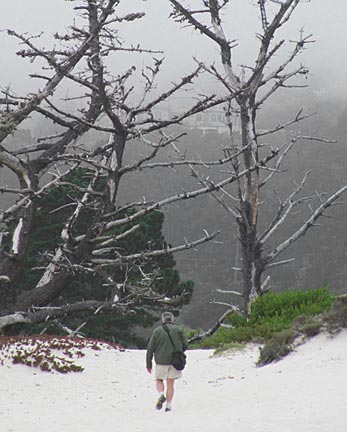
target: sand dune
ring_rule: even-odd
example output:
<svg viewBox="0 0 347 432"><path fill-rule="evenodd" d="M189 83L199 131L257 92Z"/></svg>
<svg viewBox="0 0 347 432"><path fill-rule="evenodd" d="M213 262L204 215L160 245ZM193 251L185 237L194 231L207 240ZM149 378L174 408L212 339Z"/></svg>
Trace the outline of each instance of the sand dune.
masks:
<svg viewBox="0 0 347 432"><path fill-rule="evenodd" d="M66 374L50 373L20 365L13 365L7 362L0 368L1 391L0 400L0 432L35 432L39 431L62 432L113 432L117 431L136 432L176 432L180 431L197 432L225 431L252 432L345 432L347 428L347 331L343 330L335 338L322 334L311 340L281 361L261 368L254 366L258 356L258 347L252 345L239 352L230 352L218 357L212 356L212 351L206 350L189 351L187 367L181 380L177 382L172 412L155 411L156 394L153 378L145 370L145 351L128 350L124 352L113 350L95 351L87 348L86 356L77 361L86 369L82 372Z"/></svg>

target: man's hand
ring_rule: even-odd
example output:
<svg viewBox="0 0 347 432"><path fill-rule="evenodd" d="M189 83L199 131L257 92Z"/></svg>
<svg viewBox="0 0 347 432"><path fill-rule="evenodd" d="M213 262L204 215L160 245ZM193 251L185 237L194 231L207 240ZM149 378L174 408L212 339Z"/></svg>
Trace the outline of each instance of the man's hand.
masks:
<svg viewBox="0 0 347 432"><path fill-rule="evenodd" d="M151 374L152 372L152 368L147 368L148 373Z"/></svg>

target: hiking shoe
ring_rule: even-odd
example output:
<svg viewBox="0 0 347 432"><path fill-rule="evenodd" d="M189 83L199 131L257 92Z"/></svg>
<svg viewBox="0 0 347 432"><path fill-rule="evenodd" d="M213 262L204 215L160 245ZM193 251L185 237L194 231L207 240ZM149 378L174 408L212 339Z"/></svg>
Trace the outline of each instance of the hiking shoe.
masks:
<svg viewBox="0 0 347 432"><path fill-rule="evenodd" d="M163 395L161 395L158 400L155 407L158 410L160 410L165 402L166 400L165 396Z"/></svg>

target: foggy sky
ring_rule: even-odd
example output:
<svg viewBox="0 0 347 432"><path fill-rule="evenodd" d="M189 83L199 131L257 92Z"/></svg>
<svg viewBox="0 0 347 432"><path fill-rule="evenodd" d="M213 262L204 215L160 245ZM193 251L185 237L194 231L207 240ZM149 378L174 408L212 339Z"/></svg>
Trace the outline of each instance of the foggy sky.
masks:
<svg viewBox="0 0 347 432"><path fill-rule="evenodd" d="M292 40L297 39L300 28L304 27L306 34L313 34L314 44L310 44L300 59L310 69L312 77L311 85L325 87L338 94L342 99L347 91L345 80L347 65L347 33L346 26L347 0L311 0L300 5L285 29L284 34ZM140 41L144 47L166 50L166 72L170 80L184 72L189 72L194 66L193 55L200 60L211 61L218 56L216 47L190 29L183 29L177 24L168 19L170 8L167 0L124 0L121 7L121 11L144 11L147 15L145 19L138 23L126 23L120 25L121 32L126 40L130 40L136 43ZM72 22L72 7L75 3L62 0L12 0L1 3L0 29L10 28L22 32L38 33L42 31L52 34L56 31L61 31ZM225 31L230 39L237 39L239 44L234 53L235 64L249 63L254 56L258 44L255 34L259 29L258 12L254 0L231 0ZM14 54L19 45L4 32L0 33L1 58L0 62L1 70L0 86L10 85L19 91L24 91L33 84L26 77L26 72L33 72L37 68L26 60L19 60ZM49 46L49 38L45 45Z"/></svg>

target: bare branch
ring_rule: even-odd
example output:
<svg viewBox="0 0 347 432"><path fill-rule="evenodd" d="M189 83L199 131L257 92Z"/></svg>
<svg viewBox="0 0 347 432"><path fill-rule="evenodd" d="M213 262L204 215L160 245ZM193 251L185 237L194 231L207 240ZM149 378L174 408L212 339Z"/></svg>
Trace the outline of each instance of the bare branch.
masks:
<svg viewBox="0 0 347 432"><path fill-rule="evenodd" d="M302 224L300 228L296 231L286 240L280 244L275 248L267 255L266 260L267 265L272 262L275 258L292 244L298 239L304 235L310 227L314 225L317 220L322 216L326 209L333 205L336 200L347 190L347 184L338 190L322 203L321 203L307 220Z"/></svg>
<svg viewBox="0 0 347 432"><path fill-rule="evenodd" d="M293 199L303 188L306 182L309 172L306 172L300 184L296 188L279 207L277 214L275 218L270 225L264 232L260 237L259 241L263 244L272 236L286 219L291 212L297 205L306 200L306 198L302 198L294 201Z"/></svg>
<svg viewBox="0 0 347 432"><path fill-rule="evenodd" d="M228 305L230 306L222 315L210 329L204 332L202 332L195 336L189 339L189 343L194 343L214 334L222 324L225 319L233 312L238 310L238 306L232 306Z"/></svg>
<svg viewBox="0 0 347 432"><path fill-rule="evenodd" d="M306 115L302 115L302 108L295 117L295 118L283 124L281 124L272 129L267 130L257 131L256 137L260 137L272 134L280 131L285 129L293 124L300 122L309 118L316 114L317 113L314 113Z"/></svg>
<svg viewBox="0 0 347 432"><path fill-rule="evenodd" d="M288 259L276 262L271 263L267 265L266 264L266 269L267 269L283 265L285 265L294 261L295 261L295 258L290 258L292 259Z"/></svg>
<svg viewBox="0 0 347 432"><path fill-rule="evenodd" d="M220 293L233 294L233 295L242 296L242 293L238 292L239 291L225 290L217 289L216 291Z"/></svg>
<svg viewBox="0 0 347 432"><path fill-rule="evenodd" d="M19 209L27 204L28 200L30 200L32 195L37 198L41 196L51 187L58 182L62 178L67 175L75 169L77 166L76 164L69 169L61 175L57 176L51 181L44 185L39 191L33 192L29 189L25 192L22 189L22 193L26 193L29 194L1 213L0 218L0 222L7 220L7 218L13 214Z"/></svg>
<svg viewBox="0 0 347 432"><path fill-rule="evenodd" d="M130 255L122 256L118 258L112 259L91 259L90 262L96 264L100 267L112 265L120 265L124 263L129 262L144 261L150 258L179 252L184 250L193 249L197 246L210 241L216 237L221 231L217 231L215 232L192 242L187 242L183 245L172 247L167 246L166 248L160 250L146 251Z"/></svg>

